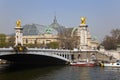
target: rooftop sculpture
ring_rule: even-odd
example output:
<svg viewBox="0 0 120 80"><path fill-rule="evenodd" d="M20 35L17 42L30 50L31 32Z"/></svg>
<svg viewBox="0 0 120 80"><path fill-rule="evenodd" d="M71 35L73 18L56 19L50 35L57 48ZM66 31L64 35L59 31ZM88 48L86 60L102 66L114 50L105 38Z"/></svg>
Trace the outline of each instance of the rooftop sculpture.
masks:
<svg viewBox="0 0 120 80"><path fill-rule="evenodd" d="M21 26L21 20L19 20L16 22L16 26L20 28Z"/></svg>
<svg viewBox="0 0 120 80"><path fill-rule="evenodd" d="M81 24L86 24L86 17L81 17Z"/></svg>

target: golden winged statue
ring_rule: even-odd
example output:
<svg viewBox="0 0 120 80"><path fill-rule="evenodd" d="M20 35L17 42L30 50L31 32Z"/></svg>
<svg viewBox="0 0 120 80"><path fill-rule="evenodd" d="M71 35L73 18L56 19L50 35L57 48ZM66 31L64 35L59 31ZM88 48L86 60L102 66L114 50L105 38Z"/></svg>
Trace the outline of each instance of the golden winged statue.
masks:
<svg viewBox="0 0 120 80"><path fill-rule="evenodd" d="M81 17L81 24L86 24L86 17Z"/></svg>
<svg viewBox="0 0 120 80"><path fill-rule="evenodd" d="M16 23L17 28L18 27L21 27L21 20L18 20Z"/></svg>

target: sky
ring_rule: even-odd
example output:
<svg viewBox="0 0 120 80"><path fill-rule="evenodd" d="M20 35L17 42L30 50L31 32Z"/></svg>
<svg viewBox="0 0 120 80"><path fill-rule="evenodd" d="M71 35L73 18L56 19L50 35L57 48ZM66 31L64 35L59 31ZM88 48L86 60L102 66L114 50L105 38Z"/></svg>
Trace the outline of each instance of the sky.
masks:
<svg viewBox="0 0 120 80"><path fill-rule="evenodd" d="M19 19L21 20L22 24L22 25L35 23L37 24L46 25L50 25L53 21L54 16L56 15L58 23L64 26L69 27L78 27L80 24L80 17L84 16L87 18L86 21L87 24L90 32L92 36L95 36L100 40L104 39L105 35L109 35L111 30L116 28L120 29L120 0L0 0L0 33L10 34L15 32L14 29L16 25L16 21Z"/></svg>

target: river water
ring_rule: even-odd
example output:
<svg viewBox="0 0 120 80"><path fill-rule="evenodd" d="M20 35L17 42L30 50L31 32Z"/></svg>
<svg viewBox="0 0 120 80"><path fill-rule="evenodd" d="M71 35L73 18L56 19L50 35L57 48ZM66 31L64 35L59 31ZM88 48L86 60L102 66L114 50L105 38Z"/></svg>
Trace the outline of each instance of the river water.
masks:
<svg viewBox="0 0 120 80"><path fill-rule="evenodd" d="M19 67L10 67L9 65L3 64L5 65L0 65L0 80L120 80L120 68L114 68L104 67L106 68L100 67L85 67L69 66L54 66L48 67L32 68L24 68L24 65L21 69L21 67L17 68Z"/></svg>

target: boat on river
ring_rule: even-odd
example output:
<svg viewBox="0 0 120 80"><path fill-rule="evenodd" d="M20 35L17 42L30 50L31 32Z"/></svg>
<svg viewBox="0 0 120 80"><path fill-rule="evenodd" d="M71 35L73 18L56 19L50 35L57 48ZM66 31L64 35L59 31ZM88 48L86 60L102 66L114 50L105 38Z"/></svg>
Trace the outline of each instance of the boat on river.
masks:
<svg viewBox="0 0 120 80"><path fill-rule="evenodd" d="M117 62L105 62L101 63L100 62L101 66L108 67L120 67L120 60L115 61Z"/></svg>
<svg viewBox="0 0 120 80"><path fill-rule="evenodd" d="M77 60L74 61L74 59L70 64L71 66L75 66L86 67L92 67L96 66L96 58L94 54L92 54L89 58L87 53L85 56L85 58L81 58L83 57L79 54Z"/></svg>
<svg viewBox="0 0 120 80"><path fill-rule="evenodd" d="M96 62L94 61L79 61L77 62L71 62L70 65L73 66L74 66L87 67L92 67L96 66Z"/></svg>

